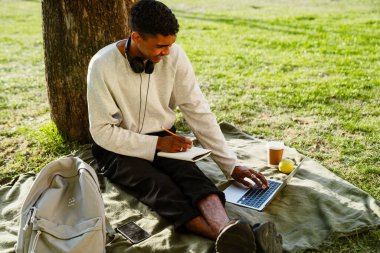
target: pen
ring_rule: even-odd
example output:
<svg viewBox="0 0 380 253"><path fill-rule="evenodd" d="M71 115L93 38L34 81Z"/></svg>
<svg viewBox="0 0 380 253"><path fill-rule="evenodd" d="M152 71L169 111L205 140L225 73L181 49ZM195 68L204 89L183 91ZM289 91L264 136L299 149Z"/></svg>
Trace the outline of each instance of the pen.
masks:
<svg viewBox="0 0 380 253"><path fill-rule="evenodd" d="M163 127L161 127L162 129L173 136L176 136L177 138L177 135L169 130Z"/></svg>

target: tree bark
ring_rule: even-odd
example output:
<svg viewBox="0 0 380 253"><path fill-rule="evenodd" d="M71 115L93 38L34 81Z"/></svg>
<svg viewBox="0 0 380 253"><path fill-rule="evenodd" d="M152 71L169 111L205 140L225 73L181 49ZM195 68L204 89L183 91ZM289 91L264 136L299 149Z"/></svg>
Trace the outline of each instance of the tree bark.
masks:
<svg viewBox="0 0 380 253"><path fill-rule="evenodd" d="M87 0L42 0L43 36L44 45L45 71L52 120L55 122L59 131L70 141L77 141L81 143L86 143L90 140L86 92L86 80L88 64L92 56L100 49L108 44L127 37L130 32L128 28L128 12L134 0L109 0L105 1Z"/></svg>

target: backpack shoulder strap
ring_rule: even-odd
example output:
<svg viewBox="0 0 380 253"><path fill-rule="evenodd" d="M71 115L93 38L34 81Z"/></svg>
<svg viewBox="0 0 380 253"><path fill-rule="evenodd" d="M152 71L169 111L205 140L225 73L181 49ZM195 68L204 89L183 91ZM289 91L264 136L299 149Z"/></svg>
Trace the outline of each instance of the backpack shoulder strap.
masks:
<svg viewBox="0 0 380 253"><path fill-rule="evenodd" d="M79 158L77 157L71 157L76 160L76 166L78 169L85 169L90 175L96 184L99 191L100 196L102 197L100 189L99 181L96 173L94 169L89 165ZM110 236L114 236L116 233L109 222L109 221L105 215L105 223L107 234Z"/></svg>

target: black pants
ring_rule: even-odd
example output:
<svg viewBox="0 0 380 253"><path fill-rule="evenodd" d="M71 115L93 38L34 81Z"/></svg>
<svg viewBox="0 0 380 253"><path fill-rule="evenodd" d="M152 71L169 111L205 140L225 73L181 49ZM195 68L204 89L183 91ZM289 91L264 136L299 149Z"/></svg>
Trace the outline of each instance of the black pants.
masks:
<svg viewBox="0 0 380 253"><path fill-rule="evenodd" d="M195 163L191 162L165 158L155 156L154 162L150 162L144 159L117 154L104 149L94 143L92 150L101 171L107 178L126 189L131 194L145 204L149 206L160 215L172 221L177 229L183 230L183 225L188 221L195 217L200 215L197 205L199 200L213 193L217 194L224 205L225 197L223 192L219 191L209 178L208 179ZM161 132L156 135L165 135Z"/></svg>

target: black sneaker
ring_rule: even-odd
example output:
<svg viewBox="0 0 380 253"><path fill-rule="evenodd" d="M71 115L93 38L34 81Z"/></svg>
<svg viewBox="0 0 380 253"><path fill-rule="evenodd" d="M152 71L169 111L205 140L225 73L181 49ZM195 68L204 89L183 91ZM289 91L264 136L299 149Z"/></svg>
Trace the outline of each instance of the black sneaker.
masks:
<svg viewBox="0 0 380 253"><path fill-rule="evenodd" d="M215 252L218 253L255 253L256 249L255 238L252 229L249 224L243 222L238 220L232 220L222 229L218 236L215 243Z"/></svg>
<svg viewBox="0 0 380 253"><path fill-rule="evenodd" d="M281 253L283 252L282 247L282 236L279 234L277 234L276 225L271 222L265 222L267 223L259 224L255 224L253 227L253 232L255 236L256 245L257 249L256 253Z"/></svg>

